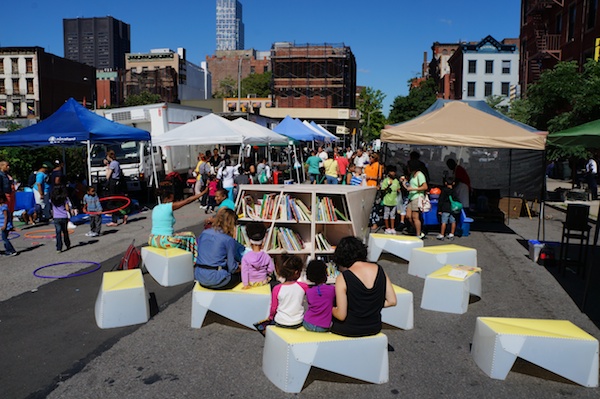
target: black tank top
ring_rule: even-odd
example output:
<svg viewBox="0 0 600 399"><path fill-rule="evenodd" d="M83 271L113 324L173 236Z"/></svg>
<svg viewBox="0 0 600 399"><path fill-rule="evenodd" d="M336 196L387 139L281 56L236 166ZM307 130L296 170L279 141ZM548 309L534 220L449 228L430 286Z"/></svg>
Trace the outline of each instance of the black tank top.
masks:
<svg viewBox="0 0 600 399"><path fill-rule="evenodd" d="M372 288L368 289L356 275L348 269L342 273L347 285L347 289L348 307L347 316L344 321L340 321L334 318L331 331L340 335L355 337L374 335L380 332L382 327L381 318L381 311L385 302L386 278L382 267L378 265L378 272Z"/></svg>

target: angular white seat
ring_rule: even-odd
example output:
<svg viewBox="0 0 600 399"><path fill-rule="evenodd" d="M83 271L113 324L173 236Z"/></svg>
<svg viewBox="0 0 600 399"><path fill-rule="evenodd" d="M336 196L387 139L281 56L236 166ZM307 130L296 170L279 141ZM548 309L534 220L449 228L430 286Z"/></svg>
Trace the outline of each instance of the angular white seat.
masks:
<svg viewBox="0 0 600 399"><path fill-rule="evenodd" d="M245 290L242 289L243 285L242 283L232 289L226 290L215 290L202 287L197 281L192 292L192 305L191 328L201 328L208 309L218 314L249 328L254 329L254 324L267 318L269 314L271 299L271 294L270 285L255 287Z"/></svg>
<svg viewBox="0 0 600 399"><path fill-rule="evenodd" d="M554 320L484 317L477 318L471 352L474 360L484 373L492 378L505 380L517 357L521 358L581 385L588 387L598 387L599 369L599 345L598 340L570 322L565 320Z"/></svg>
<svg viewBox="0 0 600 399"><path fill-rule="evenodd" d="M382 318L382 322L406 330L414 329L414 320L413 297L412 292L396 285L392 285L396 294L397 302L396 306L393 307L383 308L381 312Z"/></svg>
<svg viewBox="0 0 600 399"><path fill-rule="evenodd" d="M448 264L459 264L467 266L477 266L477 251L475 249L453 244L447 245L439 245L422 248L417 248L413 249L408 268L408 274L422 278L424 278L430 273L443 267Z"/></svg>
<svg viewBox="0 0 600 399"><path fill-rule="evenodd" d="M388 351L388 343L387 336L381 333L373 336L356 338L345 337L331 333L320 333L307 331L303 328L291 329L269 326L267 328L262 362L263 371L269 380L281 390L290 393L297 393L301 391L311 367L317 367L350 377L377 384L387 383L389 376Z"/></svg>
<svg viewBox="0 0 600 399"><path fill-rule="evenodd" d="M470 294L476 295L481 297L481 268L457 265L447 265L426 276L421 303L421 308L431 310L448 313L463 314L467 312ZM455 270L460 270L465 277L454 277L448 274Z"/></svg>
<svg viewBox="0 0 600 399"><path fill-rule="evenodd" d="M371 262L376 262L379 258L382 252L387 252L392 254L405 260L410 261L413 248L421 248L424 246L423 241L419 238L414 236L400 235L390 235L373 233L369 235L368 248L368 260Z"/></svg>
<svg viewBox="0 0 600 399"><path fill-rule="evenodd" d="M104 272L101 285L95 306L95 315L97 326L103 329L127 326L144 323L149 320L149 311L148 294L145 288L143 277L140 269Z"/></svg>
<svg viewBox="0 0 600 399"><path fill-rule="evenodd" d="M148 246L141 248L142 263L153 278L162 286L168 287L190 282L194 280L194 266L192 253L179 248L159 248Z"/></svg>

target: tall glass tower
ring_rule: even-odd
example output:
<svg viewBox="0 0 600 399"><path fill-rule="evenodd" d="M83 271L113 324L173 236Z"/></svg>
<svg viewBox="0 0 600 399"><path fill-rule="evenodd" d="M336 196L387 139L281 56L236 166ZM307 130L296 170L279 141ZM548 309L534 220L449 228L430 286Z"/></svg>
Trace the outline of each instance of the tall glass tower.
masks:
<svg viewBox="0 0 600 399"><path fill-rule="evenodd" d="M244 26L242 20L242 6L240 2L236 0L217 0L216 9L216 50L244 50Z"/></svg>

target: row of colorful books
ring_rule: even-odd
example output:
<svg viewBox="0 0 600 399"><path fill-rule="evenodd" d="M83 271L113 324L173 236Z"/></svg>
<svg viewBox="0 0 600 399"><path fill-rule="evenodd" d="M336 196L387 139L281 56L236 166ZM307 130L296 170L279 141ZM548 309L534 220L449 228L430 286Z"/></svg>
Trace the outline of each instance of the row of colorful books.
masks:
<svg viewBox="0 0 600 399"><path fill-rule="evenodd" d="M319 251L332 251L333 249L332 245L330 244L323 234L324 233L319 233L315 235L315 243L316 247L315 248Z"/></svg>
<svg viewBox="0 0 600 399"><path fill-rule="evenodd" d="M311 222L311 213L307 206L300 199L292 197L289 195L284 195L281 200L278 218L280 220L291 221L293 220L298 221L302 221Z"/></svg>
<svg viewBox="0 0 600 399"><path fill-rule="evenodd" d="M283 250L292 252L295 251L301 251L304 247L304 243L300 235L292 229L284 227L274 227L269 244L266 250Z"/></svg>
<svg viewBox="0 0 600 399"><path fill-rule="evenodd" d="M318 198L317 205L317 212L316 216L318 221L326 221L333 222L341 220L344 221L348 221L348 218L334 206L333 200L329 197L324 197L322 198Z"/></svg>
<svg viewBox="0 0 600 399"><path fill-rule="evenodd" d="M250 247L250 241L246 231L246 226L244 225L238 225L236 231L236 238L237 242L245 246L246 247Z"/></svg>
<svg viewBox="0 0 600 399"><path fill-rule="evenodd" d="M274 213L277 220L292 221L303 221L310 222L312 217L311 212L302 200L287 195L283 195L280 203L280 195L273 193L263 194L262 199L255 200L252 196L248 195L242 197L242 209L239 211L246 217L255 220L272 220Z"/></svg>

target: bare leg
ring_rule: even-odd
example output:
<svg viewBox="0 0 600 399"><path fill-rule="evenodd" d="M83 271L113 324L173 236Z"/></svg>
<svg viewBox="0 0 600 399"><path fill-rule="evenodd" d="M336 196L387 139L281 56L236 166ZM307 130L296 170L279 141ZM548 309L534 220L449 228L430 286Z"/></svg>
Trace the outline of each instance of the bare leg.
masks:
<svg viewBox="0 0 600 399"><path fill-rule="evenodd" d="M446 225L446 223L442 223L441 225L441 229L440 233L443 237L445 235Z"/></svg>
<svg viewBox="0 0 600 399"><path fill-rule="evenodd" d="M416 232L416 236L420 236L421 234L421 226L420 213L417 211L411 211L411 220Z"/></svg>
<svg viewBox="0 0 600 399"><path fill-rule="evenodd" d="M456 227L456 223L452 223L451 226L451 232L450 230L451 234L453 234L454 235Z"/></svg>

